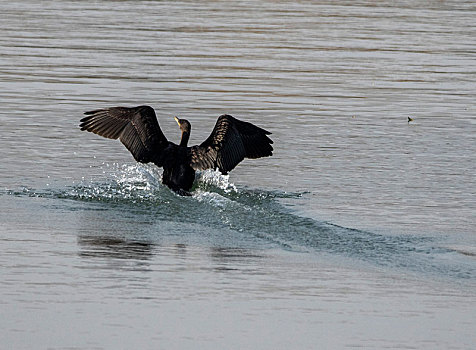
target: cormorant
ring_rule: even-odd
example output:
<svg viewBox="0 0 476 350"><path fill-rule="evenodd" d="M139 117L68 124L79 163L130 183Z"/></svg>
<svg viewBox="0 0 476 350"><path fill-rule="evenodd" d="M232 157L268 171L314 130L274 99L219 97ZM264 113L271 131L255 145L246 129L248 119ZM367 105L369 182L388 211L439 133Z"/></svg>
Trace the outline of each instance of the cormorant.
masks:
<svg viewBox="0 0 476 350"><path fill-rule="evenodd" d="M151 162L159 167L163 167L163 173L162 182L174 191L182 195L188 195L194 181L196 170L218 169L222 174L226 174L245 158L257 158L271 156L274 148L270 145L274 142L268 137L271 133L248 122L241 121L229 115L224 114L219 117L213 130L209 137L199 145L187 146L190 135L192 125L186 120L174 117L182 132L180 145L167 140L160 128L154 109L149 106L138 106L136 107L115 107L90 111L85 113L86 117L81 119L80 128L107 138L120 140L138 162L145 163Z"/></svg>

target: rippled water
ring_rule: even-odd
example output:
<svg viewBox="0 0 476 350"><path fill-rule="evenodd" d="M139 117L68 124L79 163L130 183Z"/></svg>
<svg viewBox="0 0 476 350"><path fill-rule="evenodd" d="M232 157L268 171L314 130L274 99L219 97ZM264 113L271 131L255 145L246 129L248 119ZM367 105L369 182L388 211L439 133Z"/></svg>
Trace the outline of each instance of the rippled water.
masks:
<svg viewBox="0 0 476 350"><path fill-rule="evenodd" d="M389 2L291 2L43 1L0 3L0 145L2 158L0 190L1 347L12 348L230 348L446 348L469 349L475 341L476 219L476 121L474 103L476 95L476 7L471 1ZM201 143L211 131L218 115L228 113L273 131L275 156L241 163L227 178L210 171L199 174L193 197L181 199L160 184L161 171L152 166L136 164L121 143L79 131L77 125L84 111L107 106L143 104L154 106L165 135L174 142L180 138L173 116L178 115L193 123L191 144Z"/></svg>

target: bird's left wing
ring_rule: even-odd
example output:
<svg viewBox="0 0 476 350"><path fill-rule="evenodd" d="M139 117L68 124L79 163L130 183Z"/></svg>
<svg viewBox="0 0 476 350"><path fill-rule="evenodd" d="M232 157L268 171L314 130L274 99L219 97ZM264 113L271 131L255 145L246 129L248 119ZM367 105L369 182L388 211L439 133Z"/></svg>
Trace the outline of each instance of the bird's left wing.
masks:
<svg viewBox="0 0 476 350"><path fill-rule="evenodd" d="M148 106L139 106L137 107L115 107L91 111L84 114L88 115L82 119L80 126L81 130L86 130L107 138L115 139L119 139L131 153L138 162L146 163L156 160L169 143L160 128L153 108Z"/></svg>
<svg viewBox="0 0 476 350"><path fill-rule="evenodd" d="M273 147L270 145L274 142L268 137L271 133L250 123L239 120L229 115L222 115L218 119L216 124L210 136L201 144L190 148L191 159L190 164L196 170L214 169L218 168L223 174L226 174L245 158L258 158L272 155Z"/></svg>

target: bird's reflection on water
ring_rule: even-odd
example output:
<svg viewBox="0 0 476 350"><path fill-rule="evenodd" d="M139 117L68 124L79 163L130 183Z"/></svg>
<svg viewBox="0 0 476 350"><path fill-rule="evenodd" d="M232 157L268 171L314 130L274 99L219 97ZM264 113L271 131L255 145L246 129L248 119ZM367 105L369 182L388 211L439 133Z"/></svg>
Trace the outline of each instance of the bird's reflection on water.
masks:
<svg viewBox="0 0 476 350"><path fill-rule="evenodd" d="M89 259L105 259L109 268L123 269L125 264L131 269L130 261L134 263L135 269L143 271L147 265L147 270L152 270L151 265L158 262L160 265L160 258L173 257L177 264L177 269L180 269L178 265L191 264L198 259L205 259L211 261L212 267L207 262L200 267L201 269L212 270L219 272L230 271L247 271L251 273L259 266L259 260L265 259L265 255L258 250L236 247L221 247L213 246L203 247L191 246L181 243L176 243L169 245L162 245L156 242L133 240L111 236L91 235L80 235L77 240L79 248L78 255L86 260ZM250 266L254 266L253 271L249 271Z"/></svg>
<svg viewBox="0 0 476 350"><path fill-rule="evenodd" d="M211 259L214 263L214 270L223 272L224 271L243 271L243 265L258 267L259 265L258 260L264 259L265 256L258 251L243 248L229 247L210 247L209 255Z"/></svg>
<svg viewBox="0 0 476 350"><path fill-rule="evenodd" d="M220 230L201 232L199 226L179 224L173 221L160 221L148 212L133 212L129 204L120 205L107 203L97 206L102 210L87 210L82 212L77 231L78 255L86 262L95 268L120 269L147 271L180 271L186 269L198 269L218 271L238 271L252 273L260 266L259 261L266 257L263 251L254 244L250 246L228 242L226 237L231 234Z"/></svg>
<svg viewBox="0 0 476 350"><path fill-rule="evenodd" d="M116 237L106 236L89 236L85 235L78 237L78 243L80 247L79 255L82 257L96 257L120 259L148 260L153 256L154 244L142 241L130 241Z"/></svg>
<svg viewBox="0 0 476 350"><path fill-rule="evenodd" d="M79 256L86 258L103 258L144 261L150 260L156 245L147 235L151 225L148 217L141 215L135 220L130 219L135 216L128 209L120 206L115 208L106 204L106 206L82 212L77 229L78 237L77 241L79 246Z"/></svg>
<svg viewBox="0 0 476 350"><path fill-rule="evenodd" d="M258 253L259 252L254 252L248 249L243 248L221 247L210 247L210 255L214 260L221 261L234 261L238 260L242 261L244 259L260 259L264 256Z"/></svg>

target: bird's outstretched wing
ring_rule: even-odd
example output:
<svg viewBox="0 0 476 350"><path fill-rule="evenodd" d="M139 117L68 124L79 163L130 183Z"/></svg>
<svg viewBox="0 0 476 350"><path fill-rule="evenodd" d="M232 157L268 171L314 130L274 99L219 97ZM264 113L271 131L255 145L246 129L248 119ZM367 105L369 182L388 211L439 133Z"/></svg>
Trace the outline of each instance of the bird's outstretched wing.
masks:
<svg viewBox="0 0 476 350"><path fill-rule="evenodd" d="M168 142L160 128L153 108L148 106L129 107L115 107L90 111L85 113L86 117L82 118L80 126L81 130L85 130L110 139L119 139L132 154L136 161L145 163L154 161L167 146Z"/></svg>
<svg viewBox="0 0 476 350"><path fill-rule="evenodd" d="M214 169L218 168L223 174L226 174L245 158L258 158L272 155L273 147L270 145L274 142L268 137L271 133L250 123L239 120L229 115L222 115L218 119L216 124L210 136L201 144L190 148L191 158L191 166L196 170Z"/></svg>

